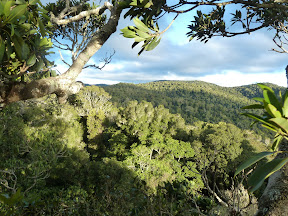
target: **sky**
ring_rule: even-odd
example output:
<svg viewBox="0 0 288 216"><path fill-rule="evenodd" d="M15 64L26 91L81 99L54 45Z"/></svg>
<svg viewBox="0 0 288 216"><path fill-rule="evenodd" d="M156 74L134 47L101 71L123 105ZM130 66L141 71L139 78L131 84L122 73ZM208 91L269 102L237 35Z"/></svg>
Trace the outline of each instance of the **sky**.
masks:
<svg viewBox="0 0 288 216"><path fill-rule="evenodd" d="M288 63L288 54L279 54L270 50L276 46L273 42L273 31L262 30L254 33L230 38L215 37L205 44L196 40L189 42L186 34L193 14L187 14L189 15L179 16L168 31L163 36L159 45L154 50L147 52L143 52L140 57L136 54L140 51L140 46L133 49L131 47L133 39L124 38L119 30L132 23L128 20L121 19L116 32L112 35L99 51L91 58L90 63L102 65L100 60L111 53L115 50L115 54L112 59L111 63L107 65L101 70L92 69L90 68L83 70L78 80L88 84L115 84L120 82L137 83L149 82L159 80L200 80L227 87L245 85L261 82L270 82L282 86L286 86L285 68ZM57 65L56 69L61 73L65 72L67 69L60 59L58 52L56 52L55 61ZM172 16L167 16L161 23L160 28L165 29L172 19ZM62 53L64 56L68 53Z"/></svg>

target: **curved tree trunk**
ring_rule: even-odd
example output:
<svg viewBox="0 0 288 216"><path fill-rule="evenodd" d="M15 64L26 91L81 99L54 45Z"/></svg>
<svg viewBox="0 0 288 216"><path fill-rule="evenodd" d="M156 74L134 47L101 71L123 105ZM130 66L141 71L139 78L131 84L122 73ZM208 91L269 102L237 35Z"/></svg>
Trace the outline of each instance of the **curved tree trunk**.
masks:
<svg viewBox="0 0 288 216"><path fill-rule="evenodd" d="M59 25L64 25L70 22L76 22L86 16L84 15L96 14L101 15L107 8L110 12L110 16L107 23L93 35L86 47L79 55L68 70L60 76L31 81L30 83L18 82L6 84L0 82L0 108L10 103L17 101L43 97L43 96L55 93L58 97L60 103L65 102L69 94L75 93L80 90L83 84L75 82L75 81L85 65L89 60L103 45L116 30L122 9L118 5L116 2L114 6L109 3L110 2L105 2L103 6L96 10L85 11L74 17L69 19L66 19L62 17L56 17L52 15L51 21Z"/></svg>
<svg viewBox="0 0 288 216"><path fill-rule="evenodd" d="M272 175L270 177L268 181L268 184L263 194L260 198L259 200L257 216L287 216L288 214L288 164L286 164L282 169L276 172ZM285 140L281 143L280 150L288 150L288 144L287 140ZM277 156L278 157L288 157L288 156L287 152L286 154L282 154Z"/></svg>

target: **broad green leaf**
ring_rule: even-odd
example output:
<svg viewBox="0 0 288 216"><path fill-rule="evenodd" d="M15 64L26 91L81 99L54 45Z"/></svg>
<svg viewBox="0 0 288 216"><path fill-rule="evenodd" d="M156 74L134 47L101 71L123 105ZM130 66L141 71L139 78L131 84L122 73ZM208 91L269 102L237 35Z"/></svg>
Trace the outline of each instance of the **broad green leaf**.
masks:
<svg viewBox="0 0 288 216"><path fill-rule="evenodd" d="M278 118L273 118L269 120L273 122L276 123L287 135L288 133L288 120L282 117L276 117Z"/></svg>
<svg viewBox="0 0 288 216"><path fill-rule="evenodd" d="M281 112L282 108L281 105L277 98L276 98L275 94L267 90L264 90L263 92L263 96L265 100L268 104L271 104L277 108L277 110L280 110Z"/></svg>
<svg viewBox="0 0 288 216"><path fill-rule="evenodd" d="M250 105L242 107L240 108L242 109L264 109L264 106L261 104L252 104L254 105Z"/></svg>
<svg viewBox="0 0 288 216"><path fill-rule="evenodd" d="M11 1L7 1L4 6L4 14L7 18L9 16L11 11L10 10L14 2L10 0Z"/></svg>
<svg viewBox="0 0 288 216"><path fill-rule="evenodd" d="M138 29L136 31L138 35L142 38L146 39L152 37L150 35L145 32L142 31Z"/></svg>
<svg viewBox="0 0 288 216"><path fill-rule="evenodd" d="M259 153L253 157L252 157L239 166L235 172L234 177L237 175L243 170L249 167L265 157L266 157L275 153L276 152L263 152Z"/></svg>
<svg viewBox="0 0 288 216"><path fill-rule="evenodd" d="M149 28L140 20L138 18L134 18L133 21L137 28L142 31L145 32L149 32Z"/></svg>
<svg viewBox="0 0 288 216"><path fill-rule="evenodd" d="M126 27L122 29L121 29L123 36L127 38L135 38L136 37L136 33L133 31L128 28L130 27Z"/></svg>
<svg viewBox="0 0 288 216"><path fill-rule="evenodd" d="M160 42L161 38L158 39L156 36L149 44L146 48L145 50L148 51L150 51L154 49Z"/></svg>
<svg viewBox="0 0 288 216"><path fill-rule="evenodd" d="M23 5L19 5L13 8L8 17L8 20L12 22L15 20L16 20L24 14L27 10L27 5L25 4L21 4Z"/></svg>
<svg viewBox="0 0 288 216"><path fill-rule="evenodd" d="M273 93L275 92L269 87L263 84L259 83L257 84L263 91L266 90L267 90Z"/></svg>
<svg viewBox="0 0 288 216"><path fill-rule="evenodd" d="M274 173L275 172L282 168L288 161L288 158L278 158L280 159L275 159L256 169L253 173L248 179L248 185L250 185L250 187L249 191L252 192L253 192L258 189L263 184L264 180Z"/></svg>
<svg viewBox="0 0 288 216"><path fill-rule="evenodd" d="M270 115L273 117L278 117L276 118L281 117L282 117L282 114L278 111L276 107L271 104L267 104L265 101L264 104L265 109L269 114Z"/></svg>
<svg viewBox="0 0 288 216"><path fill-rule="evenodd" d="M145 40L145 38L142 38L138 36L135 36L134 40L136 41L134 42L140 42Z"/></svg>
<svg viewBox="0 0 288 216"><path fill-rule="evenodd" d="M36 62L36 55L34 54L28 59L27 64L29 66L33 66Z"/></svg>

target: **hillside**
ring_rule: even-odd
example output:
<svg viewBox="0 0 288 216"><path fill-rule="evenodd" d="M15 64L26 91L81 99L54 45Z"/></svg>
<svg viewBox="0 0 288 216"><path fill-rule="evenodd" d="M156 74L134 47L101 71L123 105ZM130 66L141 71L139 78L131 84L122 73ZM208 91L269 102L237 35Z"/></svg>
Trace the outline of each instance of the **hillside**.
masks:
<svg viewBox="0 0 288 216"><path fill-rule="evenodd" d="M242 107L256 102L252 98L257 97L261 97L261 93L260 89L256 84L238 87L223 87L213 84L200 81L157 81L143 84L132 84L122 83L110 86L106 86L102 87L112 96L112 101L120 106L125 106L128 101L135 100L140 101L144 100L152 103L154 106L163 105L173 113L179 113L186 121L189 124L199 121L203 121L213 123L217 123L222 121L235 124L237 126L243 129L249 129L252 121L246 117L239 114L244 111L240 109ZM270 84L268 85L278 93L280 88L283 93L285 88ZM257 133L263 133L263 128L259 127L253 129L259 132ZM258 130L261 128L261 132Z"/></svg>

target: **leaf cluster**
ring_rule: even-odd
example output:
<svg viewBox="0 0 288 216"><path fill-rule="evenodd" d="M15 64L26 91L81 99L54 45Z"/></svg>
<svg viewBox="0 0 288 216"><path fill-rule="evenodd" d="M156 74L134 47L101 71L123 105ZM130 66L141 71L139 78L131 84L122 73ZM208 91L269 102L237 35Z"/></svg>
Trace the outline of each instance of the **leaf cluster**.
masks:
<svg viewBox="0 0 288 216"><path fill-rule="evenodd" d="M287 90L283 96L280 91L279 97L276 96L274 92L271 88L267 86L262 84L257 85L262 89L263 93L263 98L254 98L262 104L253 104L242 108L245 109L260 109L264 110L263 117L252 113L244 113L243 115L247 116L262 124L262 126L267 128L275 132L275 136L272 147L270 152L263 152L250 159L245 162L236 170L235 175L239 174L243 170L249 167L260 160L268 156L281 153L283 152L279 150L279 145L283 139L283 138L287 139L288 135L288 125L287 121L288 113L288 95ZM288 158L287 157L283 158L276 158L261 167L257 168L249 178L249 183L251 186L250 191L252 192L256 190L263 184L264 180L274 173L280 169L288 162Z"/></svg>
<svg viewBox="0 0 288 216"><path fill-rule="evenodd" d="M49 50L52 46L51 40L47 38L49 22L47 22L47 12L43 9L39 0L28 1L20 0L17 1L11 0L1 1L0 6L0 67L1 65L0 74L1 80L6 82L19 81L20 77L24 78L24 75L38 73L43 70L47 70L52 64L46 57L51 53Z"/></svg>

